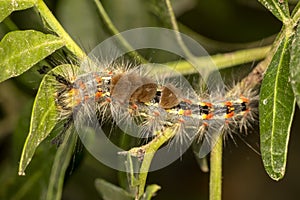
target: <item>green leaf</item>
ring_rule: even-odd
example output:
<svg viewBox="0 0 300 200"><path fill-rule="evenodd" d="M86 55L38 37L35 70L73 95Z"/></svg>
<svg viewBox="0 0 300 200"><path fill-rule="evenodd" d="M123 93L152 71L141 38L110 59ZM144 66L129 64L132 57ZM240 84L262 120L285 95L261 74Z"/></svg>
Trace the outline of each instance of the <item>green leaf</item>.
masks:
<svg viewBox="0 0 300 200"><path fill-rule="evenodd" d="M58 119L58 115L55 103L54 95L56 91L55 90L55 86L52 84L55 83L54 77L48 74L44 76L43 80L42 80L37 94L34 103L31 118L29 133L26 139L23 149L20 161L19 168L19 175L25 175L25 170L32 158L34 154L36 149L39 145L49 134L52 130L56 124ZM77 69L73 66L69 65L60 65L54 69L49 72L50 73L54 72L55 73L61 74L63 71Z"/></svg>
<svg viewBox="0 0 300 200"><path fill-rule="evenodd" d="M290 130L295 108L295 100L289 79L290 50L291 40L290 38L284 38L280 43L265 74L261 88L259 109L260 119L260 130L261 150L264 166L267 172L272 179L277 180L283 178L285 172Z"/></svg>
<svg viewBox="0 0 300 200"><path fill-rule="evenodd" d="M63 142L60 146L55 156L54 163L53 162L50 178L48 187L46 200L60 200L62 195L63 184L66 171L71 159L75 148L77 137L77 133L73 131L71 130L73 129L68 129L64 138Z"/></svg>
<svg viewBox="0 0 300 200"><path fill-rule="evenodd" d="M292 43L291 56L290 71L291 83L297 102L298 106L300 107L300 55L300 25L298 24L296 32Z"/></svg>
<svg viewBox="0 0 300 200"><path fill-rule="evenodd" d="M287 21L290 17L289 11L288 2L287 0L281 0L283 1L277 0L257 0L262 4L276 17L281 21L283 22Z"/></svg>
<svg viewBox="0 0 300 200"><path fill-rule="evenodd" d="M1 22L14 11L21 10L22 10L33 7L35 4L37 0L0 0L0 22Z"/></svg>
<svg viewBox="0 0 300 200"><path fill-rule="evenodd" d="M298 20L296 19L295 18L296 18L300 17L296 15L298 14L299 16L300 12L299 14L300 8L300 2L299 0L296 6L295 6L293 10L291 15L293 18L293 19Z"/></svg>
<svg viewBox="0 0 300 200"><path fill-rule="evenodd" d="M148 185L146 189L146 191L142 197L141 200L149 200L155 195L157 191L161 189L162 188L158 185L154 184L150 185Z"/></svg>
<svg viewBox="0 0 300 200"><path fill-rule="evenodd" d="M123 189L112 184L102 179L96 179L95 182L95 186L97 190L102 196L103 199L106 200L133 200L134 198L135 197Z"/></svg>
<svg viewBox="0 0 300 200"><path fill-rule="evenodd" d="M18 170L16 164L18 161L19 157L22 147L27 135L27 131L29 127L30 121L30 115L32 108L33 98L32 101L27 102L24 106L20 111L20 117L16 125L16 129L12 136L11 153L9 156L9 161L6 166L5 163L1 163L0 169L1 171L0 180L1 184L0 193L0 199L22 200L25 199L42 199L46 196L47 186L49 181L49 177L51 169L49 166L51 166L53 162L55 153L57 149L55 145L54 145L49 142L42 143L39 147L31 164L31 166L28 170L28 176L24 177L18 176L16 172Z"/></svg>
<svg viewBox="0 0 300 200"><path fill-rule="evenodd" d="M0 76L0 82L5 80L19 75L26 71L35 64L46 57L51 54L56 50L60 48L64 45L64 41L56 36L49 34L45 34L37 31L31 30L27 30L25 31L17 31L11 32L6 35L5 36L0 43L0 67L1 71Z"/></svg>

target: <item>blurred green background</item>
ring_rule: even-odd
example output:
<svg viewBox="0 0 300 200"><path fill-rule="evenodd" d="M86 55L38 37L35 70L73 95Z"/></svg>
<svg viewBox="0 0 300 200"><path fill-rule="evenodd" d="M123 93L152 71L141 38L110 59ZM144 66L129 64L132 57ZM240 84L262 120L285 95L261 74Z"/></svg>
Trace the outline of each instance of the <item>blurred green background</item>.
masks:
<svg viewBox="0 0 300 200"><path fill-rule="evenodd" d="M0 83L0 199L38 199L47 186L47 177L51 168L51 164L56 147L51 144L51 138L46 139L38 150L32 162L27 170L27 176L18 178L17 173L18 162L25 139L28 132L31 108L41 77L38 73L39 65L19 77ZM270 44L281 27L281 23L261 5L256 0L173 0L172 4L179 23L183 25L181 31L193 37L208 50L210 54L229 52L234 50ZM286 174L283 180L276 182L270 179L264 170L260 156L256 153L237 137L235 138L236 146L230 138L226 143L224 150L223 165L223 200L237 200L270 199L274 200L289 199L299 199L297 181L300 176L299 170L300 160L300 146L296 144L300 141L299 130L299 111L297 110L292 128ZM208 199L209 174L200 170L191 150L183 155L183 157L164 169L149 173L148 184L157 184L163 187L154 199L160 200L177 199ZM96 8L92 0L48 0L47 4L68 32L87 53L99 43L110 36L99 18ZM63 200L101 199L94 186L94 179L103 178L118 185L117 171L104 166L86 152L82 147L75 156L68 170L63 195ZM103 0L102 3L113 22L120 31L138 27L154 26L165 27L164 20L155 11L154 0L149 1L133 0L128 1L114 0ZM34 9L12 13L12 19L20 29L33 29L44 30L42 23ZM259 133L256 126L244 140L254 148L259 150ZM241 71L254 65L250 64L233 68L229 73ZM0 28L1 37L9 30L1 23ZM298 1L290 1L291 8Z"/></svg>

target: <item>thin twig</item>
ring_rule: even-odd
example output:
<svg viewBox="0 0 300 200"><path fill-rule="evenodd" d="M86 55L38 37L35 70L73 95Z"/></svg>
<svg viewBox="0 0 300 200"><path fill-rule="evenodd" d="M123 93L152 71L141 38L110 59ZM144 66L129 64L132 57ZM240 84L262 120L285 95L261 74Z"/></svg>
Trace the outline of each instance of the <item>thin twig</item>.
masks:
<svg viewBox="0 0 300 200"><path fill-rule="evenodd" d="M99 14L106 27L110 34L115 36L118 40L118 41L122 46L129 54L131 56L136 60L140 62L141 63L148 63L148 61L141 55L137 52L132 47L120 33L111 20L105 10L102 4L99 0L94 0L94 2L96 5L98 9Z"/></svg>
<svg viewBox="0 0 300 200"><path fill-rule="evenodd" d="M210 187L209 194L209 199L212 200L221 200L222 194L222 154L223 140L222 142L223 137L219 137L215 145L210 154L210 178L209 189Z"/></svg>

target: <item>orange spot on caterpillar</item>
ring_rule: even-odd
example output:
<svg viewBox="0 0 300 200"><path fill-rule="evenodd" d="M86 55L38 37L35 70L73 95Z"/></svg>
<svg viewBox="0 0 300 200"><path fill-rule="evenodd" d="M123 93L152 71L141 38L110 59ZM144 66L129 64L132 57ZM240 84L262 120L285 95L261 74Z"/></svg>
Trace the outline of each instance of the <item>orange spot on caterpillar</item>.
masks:
<svg viewBox="0 0 300 200"><path fill-rule="evenodd" d="M206 127L210 126L209 125L207 122L203 122L203 124L202 125Z"/></svg>
<svg viewBox="0 0 300 200"><path fill-rule="evenodd" d="M153 112L154 116L160 116L160 113L157 111L155 111Z"/></svg>
<svg viewBox="0 0 300 200"><path fill-rule="evenodd" d="M227 100L224 104L228 107L231 107L232 106L232 102L228 101Z"/></svg>
<svg viewBox="0 0 300 200"><path fill-rule="evenodd" d="M100 77L96 74L94 74L94 76L96 80L96 81L99 85L102 81L102 78Z"/></svg>
<svg viewBox="0 0 300 200"><path fill-rule="evenodd" d="M192 104L192 101L188 99L183 99L183 102L185 102L189 104Z"/></svg>
<svg viewBox="0 0 300 200"><path fill-rule="evenodd" d="M213 118L213 113L208 113L210 114L205 114L201 115L204 116L201 118L208 120Z"/></svg>
<svg viewBox="0 0 300 200"><path fill-rule="evenodd" d="M240 99L241 101L245 103L248 103L249 101L249 99L245 97L242 95L241 94Z"/></svg>
<svg viewBox="0 0 300 200"><path fill-rule="evenodd" d="M132 103L131 108L135 110L139 108L138 107L137 104L133 104Z"/></svg>
<svg viewBox="0 0 300 200"><path fill-rule="evenodd" d="M225 115L225 119L232 118L234 115L235 114L234 111L235 107L234 109L233 104L231 101L227 101L223 104L225 104L226 107L227 105L227 114Z"/></svg>
<svg viewBox="0 0 300 200"><path fill-rule="evenodd" d="M183 123L186 121L182 118L181 118L177 120L179 121L177 122Z"/></svg>
<svg viewBox="0 0 300 200"><path fill-rule="evenodd" d="M69 91L69 95L72 96L77 96L79 94L79 90L74 88L73 88Z"/></svg>
<svg viewBox="0 0 300 200"><path fill-rule="evenodd" d="M85 90L86 88L85 83L84 85L83 80L82 82L80 79L79 84L80 89Z"/></svg>
<svg viewBox="0 0 300 200"><path fill-rule="evenodd" d="M102 91L97 91L95 95L95 98L97 102L100 98L101 98L103 94Z"/></svg>
<svg viewBox="0 0 300 200"><path fill-rule="evenodd" d="M191 116L192 115L192 111L190 110L185 110L183 114L185 116Z"/></svg>
<svg viewBox="0 0 300 200"><path fill-rule="evenodd" d="M231 118L234 116L234 111L231 111L231 112L225 115L225 117L226 119Z"/></svg>
<svg viewBox="0 0 300 200"><path fill-rule="evenodd" d="M76 104L74 105L79 105L81 103L81 99L79 98L78 98L75 100Z"/></svg>
<svg viewBox="0 0 300 200"><path fill-rule="evenodd" d="M204 102L204 106L212 107L213 104L209 102Z"/></svg>

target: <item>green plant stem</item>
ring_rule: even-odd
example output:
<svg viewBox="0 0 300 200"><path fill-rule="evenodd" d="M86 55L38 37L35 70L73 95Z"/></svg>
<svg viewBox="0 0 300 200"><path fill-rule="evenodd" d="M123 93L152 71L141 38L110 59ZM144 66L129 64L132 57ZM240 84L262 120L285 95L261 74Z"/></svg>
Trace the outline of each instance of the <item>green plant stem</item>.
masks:
<svg viewBox="0 0 300 200"><path fill-rule="evenodd" d="M129 55L135 59L142 63L148 63L148 61L146 59L133 49L131 45L127 42L125 38L121 37L123 36L119 34L119 30L116 28L106 12L102 4L99 0L94 0L94 1L96 5L100 16L105 25L105 26L111 35L115 35L119 42L123 47L125 51L129 52Z"/></svg>
<svg viewBox="0 0 300 200"><path fill-rule="evenodd" d="M7 17L3 22L10 31L14 31L19 30L19 29L16 24L12 21L10 17Z"/></svg>
<svg viewBox="0 0 300 200"><path fill-rule="evenodd" d="M266 56L271 49L271 46L267 46L263 47L249 49L236 51L234 52L216 55L212 56L212 59L214 63L215 63L219 70L222 69L229 67L247 63L254 61L260 60L266 57Z"/></svg>
<svg viewBox="0 0 300 200"><path fill-rule="evenodd" d="M132 156L139 156L140 152L144 152L143 155L143 159L139 173L138 180L138 189L137 198L140 198L143 194L145 189L146 181L151 162L157 150L166 142L174 136L175 132L170 129L166 129L166 130L156 137L150 142L147 144L140 147L136 147L129 150L129 154Z"/></svg>
<svg viewBox="0 0 300 200"><path fill-rule="evenodd" d="M53 163L49 182L48 187L46 198L46 200L57 200L61 199L65 174L66 171L72 157L75 147L77 139L78 138L76 133L70 129L66 131L63 142L59 148L58 149Z"/></svg>
<svg viewBox="0 0 300 200"><path fill-rule="evenodd" d="M166 6L167 6L167 10L169 15L171 24L174 31L175 29L176 33L176 38L179 45L185 54L190 60L194 62L195 57L189 50L186 46L182 39L181 34L179 31L178 25L176 19L172 6L170 0L165 0Z"/></svg>
<svg viewBox="0 0 300 200"><path fill-rule="evenodd" d="M57 20L55 17L44 2L42 1L44 0L38 0L35 6L42 17L47 23L54 32L61 38L65 41L65 46L76 56L81 60L82 59L86 57L86 54L82 50L74 41Z"/></svg>
<svg viewBox="0 0 300 200"><path fill-rule="evenodd" d="M269 52L271 50L271 46L264 46L266 47L253 48L251 49L241 50L229 53L221 54L214 55L210 57L203 57L197 58L197 63L198 63L209 68L212 62L216 65L219 70L238 65L260 60L266 57L266 56ZM178 62L174 62L166 63L166 66L167 65L184 75L195 73L197 72L190 62L184 61L180 61Z"/></svg>
<svg viewBox="0 0 300 200"><path fill-rule="evenodd" d="M293 11L292 16L293 19L296 23L300 18L300 0L295 7Z"/></svg>
<svg viewBox="0 0 300 200"><path fill-rule="evenodd" d="M210 154L210 174L209 193L209 199L212 200L221 200L222 188L222 142L223 137L219 137L215 145Z"/></svg>
<svg viewBox="0 0 300 200"><path fill-rule="evenodd" d="M269 45L274 41L277 34L272 35L265 38L254 41L241 43L237 43L223 42L211 39L199 34L183 24L177 22L179 27L179 30L189 36L195 40L200 44L209 52L227 52L234 51L242 49L247 49L252 48Z"/></svg>
<svg viewBox="0 0 300 200"><path fill-rule="evenodd" d="M127 179L128 177L126 172L120 171L118 173L118 182L120 186L124 189L129 191L130 189L130 184L133 185L127 181ZM122 134L120 137L120 141L119 146L123 149L128 149L128 144L130 143L130 139L132 139L126 134Z"/></svg>

